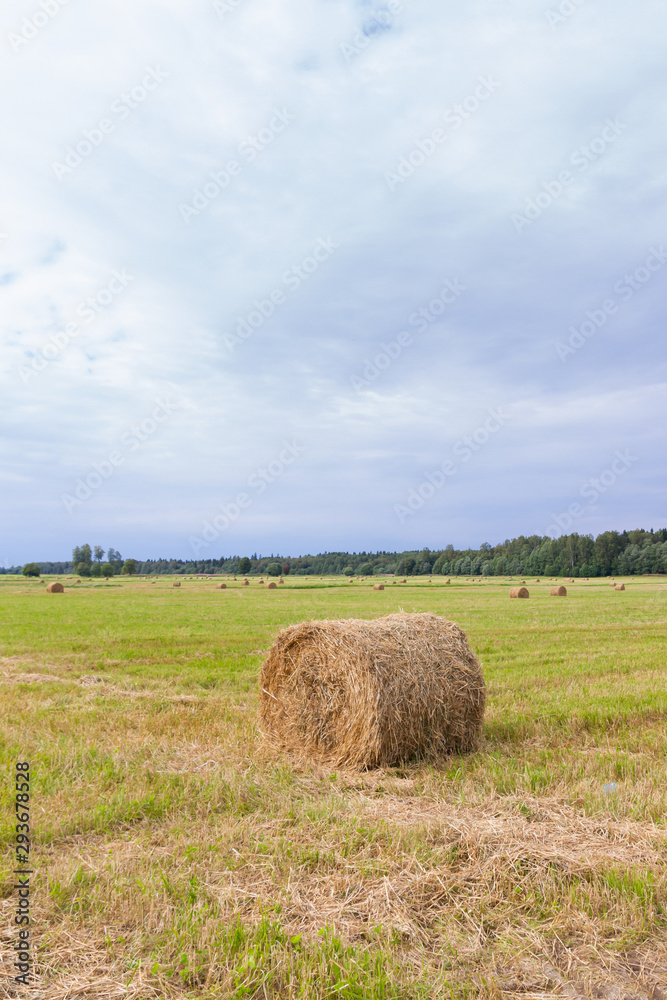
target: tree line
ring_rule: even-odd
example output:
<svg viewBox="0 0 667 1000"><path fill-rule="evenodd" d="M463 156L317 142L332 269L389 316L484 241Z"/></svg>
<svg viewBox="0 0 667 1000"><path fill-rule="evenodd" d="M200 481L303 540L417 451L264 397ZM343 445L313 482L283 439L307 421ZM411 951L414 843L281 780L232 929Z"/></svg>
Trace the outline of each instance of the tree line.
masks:
<svg viewBox="0 0 667 1000"><path fill-rule="evenodd" d="M111 547L104 558L104 550L98 546L83 545L75 547L71 561L58 563L46 562L27 564L31 569L26 575L75 573L80 576L108 577L119 574L202 574L331 576L368 576L394 573L401 576L426 575L461 576L501 576L512 575L589 577L667 573L667 528L657 530L607 531L596 537L574 533L555 539L545 536L521 536L493 546L486 542L478 548L461 550L449 545L443 549L397 552L333 552L295 557L250 555L201 560L154 559L150 560L124 559ZM0 571L4 573L22 573L27 568L11 567Z"/></svg>

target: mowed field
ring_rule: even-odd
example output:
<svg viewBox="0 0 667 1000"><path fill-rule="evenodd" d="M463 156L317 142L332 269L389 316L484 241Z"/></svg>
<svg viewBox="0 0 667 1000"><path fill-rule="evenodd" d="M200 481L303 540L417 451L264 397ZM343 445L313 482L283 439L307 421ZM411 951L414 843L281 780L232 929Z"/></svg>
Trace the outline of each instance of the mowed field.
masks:
<svg viewBox="0 0 667 1000"><path fill-rule="evenodd" d="M66 583L65 595L47 595L43 583L0 577L0 688L2 699L2 970L6 995L58 998L250 997L255 998L599 997L665 1000L667 992L667 579L632 577L618 593L604 579L569 583L567 599L549 597L551 582L527 580L530 600L510 600L508 580L473 582L417 579L375 592L371 582L291 577L275 591L226 579L228 590L216 590L215 580L120 579ZM258 672L277 629L311 618L371 618L399 610L435 612L461 625L483 665L488 695L483 747L473 756L367 773L328 773L273 759L263 752L257 726ZM16 897L12 890L13 764L30 760L32 773L34 987L13 991L10 948Z"/></svg>

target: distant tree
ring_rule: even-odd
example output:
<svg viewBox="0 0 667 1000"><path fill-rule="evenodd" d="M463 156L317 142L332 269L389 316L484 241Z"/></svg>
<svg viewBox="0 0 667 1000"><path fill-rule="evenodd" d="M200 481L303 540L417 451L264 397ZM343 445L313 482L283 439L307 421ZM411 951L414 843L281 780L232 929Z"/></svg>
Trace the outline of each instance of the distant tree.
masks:
<svg viewBox="0 0 667 1000"><path fill-rule="evenodd" d="M98 545L94 546L94 559L99 563L101 563L104 557L104 549Z"/></svg>
<svg viewBox="0 0 667 1000"><path fill-rule="evenodd" d="M353 566L347 565L343 570L343 575L348 576L348 577L353 576L355 571Z"/></svg>
<svg viewBox="0 0 667 1000"><path fill-rule="evenodd" d="M251 567L251 560L247 557L242 557L239 562L238 571L242 574L246 574L250 571Z"/></svg>
<svg viewBox="0 0 667 1000"><path fill-rule="evenodd" d="M25 564L22 570L22 574L27 577L40 577L41 573L40 566L36 563L35 562Z"/></svg>
<svg viewBox="0 0 667 1000"><path fill-rule="evenodd" d="M89 574L93 577L99 578L102 575L100 563L95 561L92 566Z"/></svg>
<svg viewBox="0 0 667 1000"><path fill-rule="evenodd" d="M116 568L116 572L121 568L123 560L121 555L119 551L109 548L107 555L108 562L112 563Z"/></svg>
<svg viewBox="0 0 667 1000"><path fill-rule="evenodd" d="M122 568L122 573L125 575L132 575L136 574L137 570L137 561L131 558L124 561Z"/></svg>
<svg viewBox="0 0 667 1000"><path fill-rule="evenodd" d="M282 569L281 564L275 561L269 563L266 568L266 573L270 576L276 577L281 575Z"/></svg>
<svg viewBox="0 0 667 1000"><path fill-rule="evenodd" d="M291 568L289 563L285 563L282 567L282 571L283 575L289 575L290 571L290 567Z"/></svg>
<svg viewBox="0 0 667 1000"><path fill-rule="evenodd" d="M112 563L107 562L102 565L101 570L101 575L105 577L112 577L114 574L114 567Z"/></svg>
<svg viewBox="0 0 667 1000"><path fill-rule="evenodd" d="M369 562L366 562L361 564L358 571L359 575L364 576L368 576L373 574L373 564Z"/></svg>
<svg viewBox="0 0 667 1000"><path fill-rule="evenodd" d="M92 563L92 551L90 545L84 544L84 545L75 547L73 551L72 560L74 567L75 573L82 576L89 576Z"/></svg>
<svg viewBox="0 0 667 1000"><path fill-rule="evenodd" d="M415 570L416 560L411 557L405 557L400 559L396 568L396 573L399 575L413 575Z"/></svg>

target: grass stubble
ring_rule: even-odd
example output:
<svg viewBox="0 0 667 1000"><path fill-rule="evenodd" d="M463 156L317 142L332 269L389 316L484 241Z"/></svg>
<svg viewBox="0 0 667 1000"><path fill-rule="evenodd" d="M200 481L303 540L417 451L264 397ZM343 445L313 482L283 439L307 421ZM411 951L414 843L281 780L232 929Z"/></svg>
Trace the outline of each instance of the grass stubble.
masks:
<svg viewBox="0 0 667 1000"><path fill-rule="evenodd" d="M420 579L376 593L366 584L302 579L270 592L228 581L227 591L216 591L213 581L185 581L179 590L166 578L71 585L64 595L47 595L36 585L7 578L0 583L3 784L2 789L3 885L0 926L3 995L40 999L181 997L318 998L542 997L667 998L667 682L664 578L633 578L621 594L601 580L569 584L567 600L551 601L548 582L530 587L530 601L509 602L507 581L455 582L446 588ZM328 771L274 758L262 747L256 723L258 670L278 629L311 618L375 617L397 611L434 611L460 624L483 665L488 694L483 746L472 756L361 773ZM27 990L12 984L11 765L26 758L32 763L33 779L33 940L37 947L34 985Z"/></svg>

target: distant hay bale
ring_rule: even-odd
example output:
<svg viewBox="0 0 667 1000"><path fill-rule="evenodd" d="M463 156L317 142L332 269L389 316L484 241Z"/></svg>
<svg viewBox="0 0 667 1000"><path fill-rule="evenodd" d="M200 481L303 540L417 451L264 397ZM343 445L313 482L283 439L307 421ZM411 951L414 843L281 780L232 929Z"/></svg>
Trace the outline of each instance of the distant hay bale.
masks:
<svg viewBox="0 0 667 1000"><path fill-rule="evenodd" d="M406 584L407 581L406 578L402 578L404 579L400 579L399 582L401 584Z"/></svg>
<svg viewBox="0 0 667 1000"><path fill-rule="evenodd" d="M349 579L348 580L348 584L353 584L354 582L355 581L351 578Z"/></svg>
<svg viewBox="0 0 667 1000"><path fill-rule="evenodd" d="M227 589L227 585L224 583L219 583L216 585L216 589Z"/></svg>
<svg viewBox="0 0 667 1000"><path fill-rule="evenodd" d="M527 588L523 586L519 587L515 587L511 588L509 594L510 598L529 598L529 592Z"/></svg>
<svg viewBox="0 0 667 1000"><path fill-rule="evenodd" d="M172 585L172 587L179 588L181 587L181 583L179 582L173 582Z"/></svg>
<svg viewBox="0 0 667 1000"><path fill-rule="evenodd" d="M249 581L247 578L243 580L242 585L245 586L249 586Z"/></svg>
<svg viewBox="0 0 667 1000"><path fill-rule="evenodd" d="M82 582L81 579L77 579L73 582L77 583L77 584Z"/></svg>
<svg viewBox="0 0 667 1000"><path fill-rule="evenodd" d="M281 577L278 581L278 585L284 585L284 581L285 582Z"/></svg>
<svg viewBox="0 0 667 1000"><path fill-rule="evenodd" d="M46 593L64 593L64 586L59 582L55 581L48 584L46 588Z"/></svg>
<svg viewBox="0 0 667 1000"><path fill-rule="evenodd" d="M551 588L550 592L550 596L567 597L567 591L565 586L560 586Z"/></svg>
<svg viewBox="0 0 667 1000"><path fill-rule="evenodd" d="M534 582L536 583L540 583L540 579L538 578L536 578Z"/></svg>
<svg viewBox="0 0 667 1000"><path fill-rule="evenodd" d="M373 589L375 591L382 591L385 589L383 584L377 583L379 584L374 584Z"/></svg>
<svg viewBox="0 0 667 1000"><path fill-rule="evenodd" d="M616 587L616 584L613 582L609 584L609 587L613 589L614 588Z"/></svg>
<svg viewBox="0 0 667 1000"><path fill-rule="evenodd" d="M259 583L261 585L265 584L264 583L264 582L263 578L260 578Z"/></svg>
<svg viewBox="0 0 667 1000"><path fill-rule="evenodd" d="M277 589L277 587L276 583L272 581L266 584L266 589Z"/></svg>
<svg viewBox="0 0 667 1000"><path fill-rule="evenodd" d="M619 584L615 585L615 590L618 591L625 591L625 584Z"/></svg>
<svg viewBox="0 0 667 1000"><path fill-rule="evenodd" d="M452 752L469 752L478 747L485 705L485 688L480 664L458 625L430 613L398 613L372 620L307 621L279 631L262 669L260 680L260 725L267 744L273 749L334 767L369 768L394 765L417 756L430 759Z"/></svg>
<svg viewBox="0 0 667 1000"><path fill-rule="evenodd" d="M449 578L445 581L445 585L451 585L451 579Z"/></svg>

